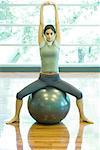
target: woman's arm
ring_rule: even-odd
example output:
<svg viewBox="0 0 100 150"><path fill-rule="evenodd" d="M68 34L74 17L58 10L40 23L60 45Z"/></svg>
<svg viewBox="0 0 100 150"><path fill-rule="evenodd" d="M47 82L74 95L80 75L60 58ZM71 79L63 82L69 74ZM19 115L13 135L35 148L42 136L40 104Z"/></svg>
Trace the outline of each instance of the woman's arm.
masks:
<svg viewBox="0 0 100 150"><path fill-rule="evenodd" d="M55 19L56 33L56 39L59 43L60 41L60 27L59 23L58 12L57 5L55 3L48 1L47 2L41 5L40 12L40 21L38 35L38 41L39 45L42 43L43 39L43 30L44 26L44 22L43 18L44 20L43 15L43 7L46 5L53 5L55 9Z"/></svg>
<svg viewBox="0 0 100 150"><path fill-rule="evenodd" d="M50 2L48 1L44 3L43 3L40 8L40 21L38 35L38 40L39 46L41 44L44 39L43 36L44 24L43 11L43 7L50 4Z"/></svg>
<svg viewBox="0 0 100 150"><path fill-rule="evenodd" d="M55 9L55 20L56 32L56 39L59 43L60 41L60 27L58 14L58 10L57 5L53 3L53 5Z"/></svg>
<svg viewBox="0 0 100 150"><path fill-rule="evenodd" d="M39 45L42 43L43 39L43 29L44 25L43 14L43 8L44 4L42 4L40 10L40 21L38 33L38 41Z"/></svg>

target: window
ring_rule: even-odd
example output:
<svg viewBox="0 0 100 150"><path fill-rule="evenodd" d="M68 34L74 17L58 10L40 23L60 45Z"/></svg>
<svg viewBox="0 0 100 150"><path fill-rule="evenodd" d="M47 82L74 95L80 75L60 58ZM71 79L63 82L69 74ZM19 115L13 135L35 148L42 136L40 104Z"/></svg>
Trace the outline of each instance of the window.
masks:
<svg viewBox="0 0 100 150"><path fill-rule="evenodd" d="M95 65L93 64L97 65L100 64L100 58L99 60L100 54L100 18L99 20L100 12L100 4L99 0L63 0L57 0L60 23L61 33L61 46L59 64L62 65L66 66L67 64L71 64L78 65L76 64L85 65L90 64ZM39 49L37 39L38 33L39 17L40 1L26 0L21 1L19 0L1 0L0 5L0 49L1 53L0 58L0 64L15 64L13 65L20 64L31 64L40 66L40 60ZM52 7L47 9L45 7L44 12L45 24L50 23L54 23L54 17L52 17L54 12ZM47 12L49 11L50 13Z"/></svg>

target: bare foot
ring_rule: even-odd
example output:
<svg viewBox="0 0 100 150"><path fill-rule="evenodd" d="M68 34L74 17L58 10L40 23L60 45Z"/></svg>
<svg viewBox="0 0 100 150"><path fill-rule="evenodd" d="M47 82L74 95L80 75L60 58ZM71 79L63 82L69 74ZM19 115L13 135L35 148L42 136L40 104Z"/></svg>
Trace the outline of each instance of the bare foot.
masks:
<svg viewBox="0 0 100 150"><path fill-rule="evenodd" d="M93 124L93 122L89 120L85 117L80 119L80 123L84 123Z"/></svg>
<svg viewBox="0 0 100 150"><path fill-rule="evenodd" d="M19 121L20 120L16 117L15 117L10 120L5 123L7 124L18 123Z"/></svg>

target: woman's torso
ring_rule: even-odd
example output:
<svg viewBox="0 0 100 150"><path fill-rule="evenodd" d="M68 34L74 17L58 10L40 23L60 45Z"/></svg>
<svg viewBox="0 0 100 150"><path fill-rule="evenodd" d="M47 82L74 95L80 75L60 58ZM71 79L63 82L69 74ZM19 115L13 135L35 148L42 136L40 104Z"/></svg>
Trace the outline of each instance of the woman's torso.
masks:
<svg viewBox="0 0 100 150"><path fill-rule="evenodd" d="M59 59L59 51L60 47L58 42L56 41L53 42L52 45L48 45L45 40L44 42L43 40L43 42L40 46L40 50L41 64L41 73L47 74L51 74L50 75L58 73L59 71L58 63Z"/></svg>

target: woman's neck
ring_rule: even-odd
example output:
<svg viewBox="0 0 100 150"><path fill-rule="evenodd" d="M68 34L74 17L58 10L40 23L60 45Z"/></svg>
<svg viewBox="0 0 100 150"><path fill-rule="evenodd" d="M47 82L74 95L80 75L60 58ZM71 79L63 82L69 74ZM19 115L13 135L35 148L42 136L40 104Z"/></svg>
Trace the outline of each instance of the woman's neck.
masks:
<svg viewBox="0 0 100 150"><path fill-rule="evenodd" d="M53 44L53 41L50 42L46 40L47 45L50 46Z"/></svg>

